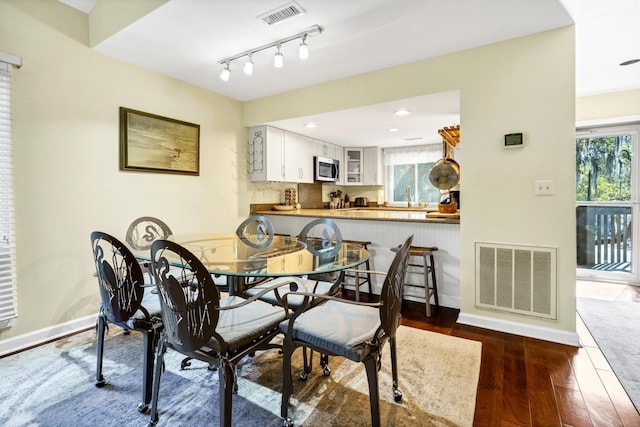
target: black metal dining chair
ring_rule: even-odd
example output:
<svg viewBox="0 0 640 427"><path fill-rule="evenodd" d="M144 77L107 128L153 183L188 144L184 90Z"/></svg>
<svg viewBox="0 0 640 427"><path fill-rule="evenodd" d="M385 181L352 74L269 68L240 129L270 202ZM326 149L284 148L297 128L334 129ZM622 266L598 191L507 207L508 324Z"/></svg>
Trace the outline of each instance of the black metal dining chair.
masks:
<svg viewBox="0 0 640 427"><path fill-rule="evenodd" d="M369 386L371 425L375 427L380 426L378 375L381 353L385 344L389 342L391 356L393 397L396 402L402 401L402 394L398 387L398 372L396 352L396 331L401 322L400 310L409 249L414 236L409 236L397 253L386 275L378 303L366 303L346 300L330 296L309 293L291 292L284 296L285 300L296 294L305 299L305 305L280 325L281 329L285 334L283 345L283 388L281 414L285 426L293 426L293 421L289 416L290 399L293 392L291 365L292 353L299 347L308 347L321 353L344 357L364 364ZM304 306L309 304L315 299L326 299L326 303L315 306L312 310L304 310Z"/></svg>
<svg viewBox="0 0 640 427"><path fill-rule="evenodd" d="M160 306L157 295L151 294L151 288L144 286L144 274L137 260L126 246L114 237L102 232L94 231L90 236L101 298L100 311L97 322L97 354L96 387L104 387L106 383L103 372L104 336L109 323L123 327L125 331L133 330L142 332L144 350L142 400L138 407L140 412L146 412L151 398L151 392L155 345L162 326L160 315Z"/></svg>
<svg viewBox="0 0 640 427"><path fill-rule="evenodd" d="M166 349L170 348L191 358L203 361L217 368L219 373L220 426L232 426L232 393L237 391L236 366L243 357L260 350L278 347L270 341L280 333L279 324L288 317L288 310L258 300L262 294L249 298L233 296L221 298L219 290L208 271L197 257L179 244L164 239L153 242L151 249L152 270L156 280L165 327L161 335L156 351L150 426L155 426L159 418L157 411L164 354ZM264 293L272 290L265 288Z"/></svg>
<svg viewBox="0 0 640 427"><path fill-rule="evenodd" d="M262 300L276 305L281 304L282 297L293 289L297 292L336 296L340 293L340 285L344 280L344 271L339 272L313 274L302 277L259 278L253 281L252 286L245 288L245 294L251 296L261 292L265 285L276 289L268 292L261 297ZM334 259L340 251L342 242L341 233L336 223L330 219L316 219L306 224L297 238L306 245L308 250L313 254L315 261L319 266ZM305 347L303 353L304 366L298 377L302 380L307 379L313 367L313 349L308 353ZM295 312L303 306L304 298L296 294L292 294L287 299L287 308ZM324 376L329 376L331 371L328 365L328 354L320 354L320 364ZM326 301L322 299L315 299L303 308L310 309Z"/></svg>

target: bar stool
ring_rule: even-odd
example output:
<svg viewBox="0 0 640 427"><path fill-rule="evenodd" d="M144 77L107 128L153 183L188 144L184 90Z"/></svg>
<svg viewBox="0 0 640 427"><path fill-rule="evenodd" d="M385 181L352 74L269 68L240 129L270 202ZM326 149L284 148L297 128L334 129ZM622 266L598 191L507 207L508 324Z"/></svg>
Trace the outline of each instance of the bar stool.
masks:
<svg viewBox="0 0 640 427"><path fill-rule="evenodd" d="M434 257L433 252L438 251L438 247L427 247L411 246L409 252L409 260L406 274L418 274L423 275L424 281L424 285L411 283L405 279L405 286L421 288L425 288L425 294L426 316L431 318L432 312L430 301L432 295L434 298L434 305L439 306ZM423 263L419 264L415 258L421 258ZM399 251L399 247L391 249L395 252Z"/></svg>
<svg viewBox="0 0 640 427"><path fill-rule="evenodd" d="M365 284L368 284L369 294L372 295L372 287L370 262L368 258L364 264L366 272L366 277L361 277L359 272L360 266L355 268L350 271L345 271L344 278L341 288L344 292L344 287L347 277L352 277L354 280L355 289L356 293L356 301L360 301L360 287ZM373 243L369 241L363 241L342 239L343 243L357 244L368 250L368 245Z"/></svg>

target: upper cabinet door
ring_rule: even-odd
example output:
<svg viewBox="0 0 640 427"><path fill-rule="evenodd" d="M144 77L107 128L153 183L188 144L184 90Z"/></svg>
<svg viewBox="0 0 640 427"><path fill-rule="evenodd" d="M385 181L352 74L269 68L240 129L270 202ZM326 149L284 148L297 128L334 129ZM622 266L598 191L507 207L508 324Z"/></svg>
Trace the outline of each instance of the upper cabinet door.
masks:
<svg viewBox="0 0 640 427"><path fill-rule="evenodd" d="M335 152L334 153L335 157L339 162L339 178L336 184L339 185L345 185L345 170L344 151L344 147L339 146L335 145L334 148Z"/></svg>
<svg viewBox="0 0 640 427"><path fill-rule="evenodd" d="M325 157L333 159L341 159L338 157L336 157L335 150L335 145L321 140L314 139L312 144L313 146L313 155L318 156Z"/></svg>
<svg viewBox="0 0 640 427"><path fill-rule="evenodd" d="M362 180L364 185L383 185L383 176L381 162L381 150L377 147L368 147L363 149L363 176Z"/></svg>
<svg viewBox="0 0 640 427"><path fill-rule="evenodd" d="M314 179L313 172L313 168L312 139L289 131L284 131L284 179L286 182L305 183L312 183Z"/></svg>
<svg viewBox="0 0 640 427"><path fill-rule="evenodd" d="M248 170L251 181L269 181L280 182L284 181L284 153L283 149L284 137L284 131L280 129L264 126L257 126L249 129L248 152Z"/></svg>
<svg viewBox="0 0 640 427"><path fill-rule="evenodd" d="M344 150L345 154L344 169L346 173L345 185L362 185L363 149L359 148L345 148Z"/></svg>

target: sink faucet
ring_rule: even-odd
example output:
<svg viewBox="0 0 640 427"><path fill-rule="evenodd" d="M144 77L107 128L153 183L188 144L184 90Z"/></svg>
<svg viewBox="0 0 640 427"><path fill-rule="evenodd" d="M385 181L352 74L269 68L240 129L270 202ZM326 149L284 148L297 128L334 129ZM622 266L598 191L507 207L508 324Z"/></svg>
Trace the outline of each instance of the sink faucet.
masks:
<svg viewBox="0 0 640 427"><path fill-rule="evenodd" d="M409 208L411 208L411 186L409 185L407 185L406 191L408 199L407 206Z"/></svg>

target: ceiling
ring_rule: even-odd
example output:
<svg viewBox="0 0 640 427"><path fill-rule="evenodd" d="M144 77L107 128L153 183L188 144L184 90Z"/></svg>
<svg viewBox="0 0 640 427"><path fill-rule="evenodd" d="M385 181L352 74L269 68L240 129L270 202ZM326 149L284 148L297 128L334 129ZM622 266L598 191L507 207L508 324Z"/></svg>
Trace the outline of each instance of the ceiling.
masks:
<svg viewBox="0 0 640 427"><path fill-rule="evenodd" d="M171 0L95 46L96 51L187 82L241 101L245 101L416 61L576 23L576 94L585 95L640 87L640 63L624 67L618 66L623 61L640 57L640 0L535 0L295 0L306 12L270 26L257 17L292 2L287 0ZM272 123L279 127L335 143L353 146L379 145L384 146L440 141L436 129L459 123L459 93L453 91L418 98ZM298 33L316 24L324 28L324 32L307 37L311 57L303 62L296 57L299 39L282 45L285 66L278 70L272 65L275 48L253 54L254 72L250 77L242 72L244 57L231 63L231 77L227 83L218 78L223 67L219 62L228 57ZM88 14L97 0L59 0ZM401 118L391 114L399 108L409 108L413 113ZM315 129L305 129L302 124L313 121L318 125ZM398 128L398 132L389 132L388 128Z"/></svg>

